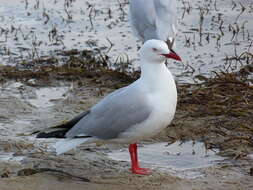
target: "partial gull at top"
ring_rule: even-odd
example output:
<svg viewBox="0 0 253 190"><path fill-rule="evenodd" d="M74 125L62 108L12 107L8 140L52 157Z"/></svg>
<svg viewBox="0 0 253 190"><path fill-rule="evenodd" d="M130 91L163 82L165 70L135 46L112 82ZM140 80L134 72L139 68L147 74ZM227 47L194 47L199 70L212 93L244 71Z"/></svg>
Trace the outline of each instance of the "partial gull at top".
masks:
<svg viewBox="0 0 253 190"><path fill-rule="evenodd" d="M162 40L168 42L170 39L169 45L171 49L177 32L177 0L130 0L130 20L133 31L140 40L144 42L150 39L157 39Z"/></svg>

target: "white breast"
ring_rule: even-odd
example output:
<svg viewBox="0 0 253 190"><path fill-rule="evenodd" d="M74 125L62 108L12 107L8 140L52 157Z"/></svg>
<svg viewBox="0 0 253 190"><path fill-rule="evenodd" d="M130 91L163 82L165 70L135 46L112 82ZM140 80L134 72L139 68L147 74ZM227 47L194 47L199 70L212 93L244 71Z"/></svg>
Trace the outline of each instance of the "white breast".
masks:
<svg viewBox="0 0 253 190"><path fill-rule="evenodd" d="M137 141L149 138L157 134L169 125L174 117L175 111L176 111L177 97L177 93L176 86L174 82L173 77L171 83L170 82L168 86L168 81L164 87L161 81L162 86L158 86L164 90L160 91L155 91L155 93L149 93L148 97L150 106L152 107L152 112L148 118L143 122L134 126L133 126L126 131L120 135L120 139L124 142L133 143Z"/></svg>

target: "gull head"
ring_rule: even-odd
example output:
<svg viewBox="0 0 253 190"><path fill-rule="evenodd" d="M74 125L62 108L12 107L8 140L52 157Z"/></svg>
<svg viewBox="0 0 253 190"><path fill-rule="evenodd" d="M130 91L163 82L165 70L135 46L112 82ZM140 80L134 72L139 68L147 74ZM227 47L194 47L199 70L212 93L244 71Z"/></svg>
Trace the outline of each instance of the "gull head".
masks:
<svg viewBox="0 0 253 190"><path fill-rule="evenodd" d="M168 48L168 46L165 42L160 40L156 40L152 39L153 40L149 40L144 43L140 50L140 54L141 58L146 60L147 61L156 63L162 63L167 59L173 59L179 61L181 61L181 59L173 50Z"/></svg>

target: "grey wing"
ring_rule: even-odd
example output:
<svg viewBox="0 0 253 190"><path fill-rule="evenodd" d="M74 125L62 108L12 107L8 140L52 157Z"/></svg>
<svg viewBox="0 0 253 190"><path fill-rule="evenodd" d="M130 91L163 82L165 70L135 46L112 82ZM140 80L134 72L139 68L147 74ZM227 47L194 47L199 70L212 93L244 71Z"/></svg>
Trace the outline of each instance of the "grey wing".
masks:
<svg viewBox="0 0 253 190"><path fill-rule="evenodd" d="M149 39L158 39L158 37L156 31L155 18L155 9L153 0L131 0L130 5L130 9L129 9L131 25L133 31L143 42Z"/></svg>
<svg viewBox="0 0 253 190"><path fill-rule="evenodd" d="M80 120L66 135L67 138L71 138L75 137L79 135L86 135L91 136L102 139L110 139L117 138L118 135L128 129L132 126L141 122L147 119L151 112L151 109L147 103L145 96L141 95L143 94L133 87L134 88L129 88L121 89L106 97L101 101L93 107L91 109L90 113Z"/></svg>
<svg viewBox="0 0 253 190"><path fill-rule="evenodd" d="M156 22L157 34L159 38L160 39L165 41L169 39L170 38L174 39L176 37L177 29L177 18L178 20L177 11L177 0L154 0L154 3L156 15Z"/></svg>

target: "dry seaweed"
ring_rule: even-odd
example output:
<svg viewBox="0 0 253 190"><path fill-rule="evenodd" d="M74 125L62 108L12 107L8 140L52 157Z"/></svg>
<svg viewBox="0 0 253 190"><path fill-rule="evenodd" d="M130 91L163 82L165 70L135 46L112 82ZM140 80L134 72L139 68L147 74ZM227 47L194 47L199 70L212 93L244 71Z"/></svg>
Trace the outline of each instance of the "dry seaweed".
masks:
<svg viewBox="0 0 253 190"><path fill-rule="evenodd" d="M172 126L168 128L167 133L170 136L174 136L174 138L184 140L190 139L201 140L206 143L207 148L219 148L222 150L221 154L232 156L235 158L243 157L253 150L253 100L253 87L244 75L240 75L241 72L233 73L228 73L223 72L219 73L216 73L215 77L211 78L200 84L188 85L179 86L179 98L177 118Z"/></svg>

